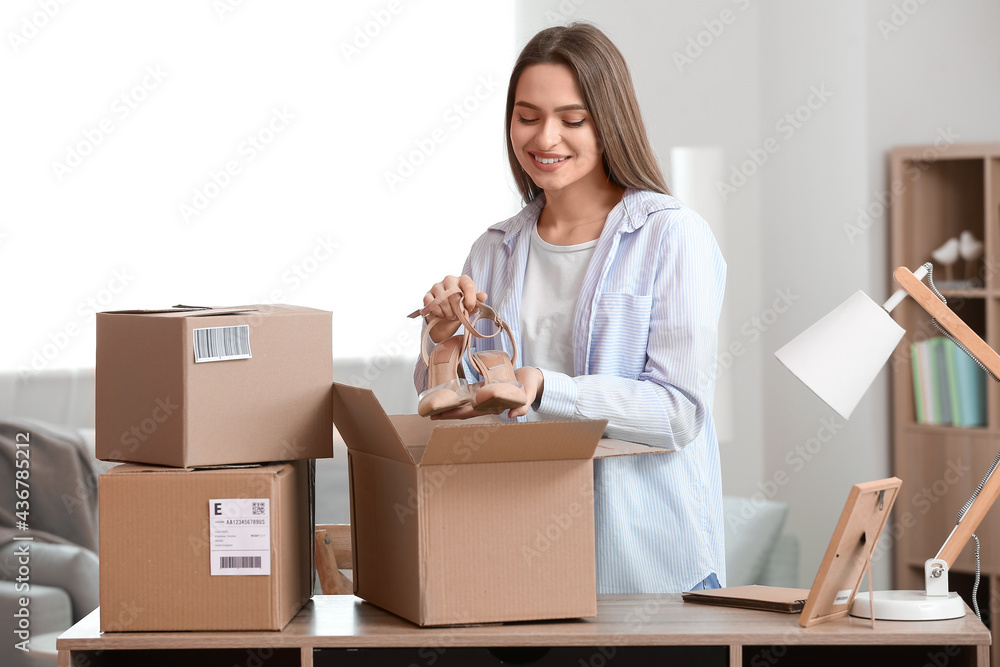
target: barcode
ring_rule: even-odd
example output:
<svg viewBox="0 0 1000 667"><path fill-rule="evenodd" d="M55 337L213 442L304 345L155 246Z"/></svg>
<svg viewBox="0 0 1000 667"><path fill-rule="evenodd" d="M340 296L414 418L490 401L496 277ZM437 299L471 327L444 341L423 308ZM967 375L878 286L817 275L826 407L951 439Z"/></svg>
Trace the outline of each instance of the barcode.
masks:
<svg viewBox="0 0 1000 667"><path fill-rule="evenodd" d="M265 512L264 502L252 502L252 515L263 515Z"/></svg>
<svg viewBox="0 0 1000 667"><path fill-rule="evenodd" d="M220 569L261 569L261 556L221 556L219 565Z"/></svg>
<svg viewBox="0 0 1000 667"><path fill-rule="evenodd" d="M194 351L196 363L240 359L252 358L249 340L249 325L230 326L194 329Z"/></svg>

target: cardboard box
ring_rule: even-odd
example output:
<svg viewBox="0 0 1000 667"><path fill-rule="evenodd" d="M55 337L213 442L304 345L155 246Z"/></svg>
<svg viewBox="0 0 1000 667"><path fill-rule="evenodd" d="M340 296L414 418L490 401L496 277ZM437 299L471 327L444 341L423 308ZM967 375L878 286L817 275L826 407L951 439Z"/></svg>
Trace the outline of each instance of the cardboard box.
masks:
<svg viewBox="0 0 1000 667"><path fill-rule="evenodd" d="M502 423L495 417L464 421L434 421L414 415L387 416L370 390L334 384L334 424L349 448L349 460L355 595L422 626L585 617L596 615L596 583L592 461L594 457L665 452L648 446L600 439L607 422L600 420L527 423Z"/></svg>
<svg viewBox="0 0 1000 667"><path fill-rule="evenodd" d="M166 631L281 630L311 596L313 564L312 462L300 461L260 466L196 470L122 464L99 476L100 548L100 617L102 631Z"/></svg>
<svg viewBox="0 0 1000 667"><path fill-rule="evenodd" d="M97 315L96 410L96 454L99 459L184 467L191 467L332 457L332 429L330 423L332 367L331 312L279 304L228 308L104 312Z"/></svg>

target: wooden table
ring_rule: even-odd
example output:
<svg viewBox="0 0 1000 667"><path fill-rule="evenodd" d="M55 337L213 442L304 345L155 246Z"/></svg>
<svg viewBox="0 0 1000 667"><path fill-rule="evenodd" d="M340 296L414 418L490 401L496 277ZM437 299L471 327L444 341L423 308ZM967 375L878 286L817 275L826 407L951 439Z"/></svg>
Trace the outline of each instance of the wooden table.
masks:
<svg viewBox="0 0 1000 667"><path fill-rule="evenodd" d="M683 603L679 595L637 595L629 596L599 596L598 617L591 619L424 629L352 596L316 596L281 632L228 632L100 633L98 609L58 637L59 667L98 667L104 665L238 665L242 667L377 665L421 666L512 664L608 666L664 664L664 657L685 664L761 667L775 665L884 665L988 666L991 635L970 610L963 619L925 622L877 622L873 631L869 621L847 617L806 629L798 626L794 615Z"/></svg>

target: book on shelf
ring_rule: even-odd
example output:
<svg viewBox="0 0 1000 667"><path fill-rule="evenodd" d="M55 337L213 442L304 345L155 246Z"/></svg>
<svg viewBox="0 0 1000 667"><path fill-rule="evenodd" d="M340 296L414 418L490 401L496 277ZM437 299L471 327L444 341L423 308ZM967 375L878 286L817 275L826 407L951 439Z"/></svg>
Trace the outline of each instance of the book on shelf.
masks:
<svg viewBox="0 0 1000 667"><path fill-rule="evenodd" d="M923 388L920 381L921 377L918 358L918 351L917 344L915 343L910 346L913 383L914 387L913 392L915 403L915 407L916 419L918 423L927 423L927 419L924 405Z"/></svg>
<svg viewBox="0 0 1000 667"><path fill-rule="evenodd" d="M939 424L956 424L953 416L946 359L949 355L947 345L955 345L950 339L943 337L936 337L928 340L930 349L932 369L932 392Z"/></svg>
<svg viewBox="0 0 1000 667"><path fill-rule="evenodd" d="M938 405L934 397L934 386L936 379L933 368L931 347L928 339L916 342L913 346L913 354L915 358L915 384L919 389L923 411L923 417L919 422L926 424L942 424L938 415Z"/></svg>
<svg viewBox="0 0 1000 667"><path fill-rule="evenodd" d="M979 364L947 337L934 337L911 344L911 363L913 378L916 417L918 423L964 427L982 427L986 425L986 376Z"/></svg>
<svg viewBox="0 0 1000 667"><path fill-rule="evenodd" d="M958 407L956 425L966 427L981 427L986 425L987 419L986 402L987 380L986 373L975 360L950 341L950 352L949 359L951 367L949 371L950 377L949 381L955 388L956 403Z"/></svg>

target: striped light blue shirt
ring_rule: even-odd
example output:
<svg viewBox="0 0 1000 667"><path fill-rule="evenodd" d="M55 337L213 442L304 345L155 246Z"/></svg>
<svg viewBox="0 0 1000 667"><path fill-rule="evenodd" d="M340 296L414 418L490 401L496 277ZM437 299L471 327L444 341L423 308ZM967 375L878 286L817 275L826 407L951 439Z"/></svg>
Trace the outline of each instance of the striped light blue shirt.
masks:
<svg viewBox="0 0 1000 667"><path fill-rule="evenodd" d="M725 264L709 226L701 217L671 196L629 189L607 220L586 273L573 320L574 376L544 369L544 391L537 411L554 418L608 419L605 436L662 447L672 453L617 457L595 460L595 511L597 550L597 585L599 593L656 593L689 590L713 573L725 587L724 534L719 449L712 414L719 318L725 283ZM474 244L464 269L512 329L518 347L522 347L519 308L531 235L545 201L541 195L515 216L488 229ZM509 347L506 336L473 340L474 350ZM418 389L426 388L427 368L418 360L414 378Z"/></svg>

